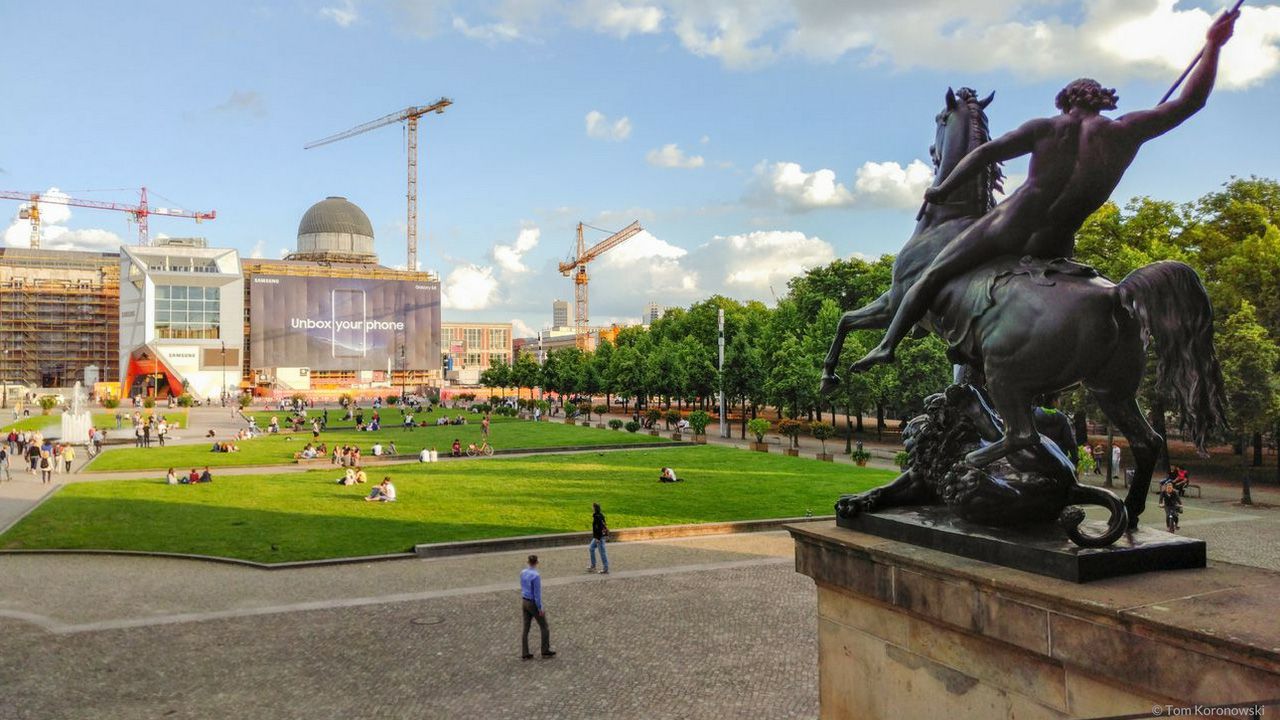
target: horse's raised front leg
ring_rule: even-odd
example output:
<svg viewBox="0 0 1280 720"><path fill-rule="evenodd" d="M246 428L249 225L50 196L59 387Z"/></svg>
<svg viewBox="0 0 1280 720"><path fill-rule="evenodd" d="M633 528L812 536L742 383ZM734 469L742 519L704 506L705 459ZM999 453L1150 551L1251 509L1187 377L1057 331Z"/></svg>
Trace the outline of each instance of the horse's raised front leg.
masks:
<svg viewBox="0 0 1280 720"><path fill-rule="evenodd" d="M840 384L840 377L835 373L847 334L853 330L882 328L888 325L893 315L890 301L891 291L887 291L875 300L860 309L844 313L839 321L836 334L823 365L821 392L825 394L834 390Z"/></svg>

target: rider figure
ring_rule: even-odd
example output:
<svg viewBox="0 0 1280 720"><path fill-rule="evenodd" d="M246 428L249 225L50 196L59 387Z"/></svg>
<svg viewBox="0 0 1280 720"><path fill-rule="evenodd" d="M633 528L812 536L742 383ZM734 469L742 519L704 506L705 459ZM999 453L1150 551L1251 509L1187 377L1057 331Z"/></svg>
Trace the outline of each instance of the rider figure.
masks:
<svg viewBox="0 0 1280 720"><path fill-rule="evenodd" d="M1074 235L1086 218L1105 203L1143 143L1173 129L1204 106L1215 82L1220 49L1231 36L1239 10L1219 17L1208 30L1202 58L1180 95L1170 102L1112 119L1101 115L1100 111L1116 109L1117 94L1089 79L1074 80L1059 93L1054 104L1063 112L1055 117L1032 120L1003 136L981 145L963 159L942 183L926 191L924 200L937 203L987 165L1031 154L1027 180L1001 203L958 236L941 251L905 295L882 342L851 368L858 373L878 363L892 361L897 344L924 317L940 289L950 280L999 255L1030 256L1049 259L1073 255Z"/></svg>

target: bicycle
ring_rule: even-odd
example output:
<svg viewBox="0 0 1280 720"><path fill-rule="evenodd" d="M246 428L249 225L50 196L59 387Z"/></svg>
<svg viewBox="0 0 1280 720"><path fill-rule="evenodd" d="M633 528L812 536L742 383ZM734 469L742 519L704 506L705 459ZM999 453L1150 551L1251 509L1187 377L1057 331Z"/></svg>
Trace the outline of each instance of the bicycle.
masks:
<svg viewBox="0 0 1280 720"><path fill-rule="evenodd" d="M472 443L468 446L466 453L468 457L485 456L492 456L494 453L494 448L485 440L479 447Z"/></svg>

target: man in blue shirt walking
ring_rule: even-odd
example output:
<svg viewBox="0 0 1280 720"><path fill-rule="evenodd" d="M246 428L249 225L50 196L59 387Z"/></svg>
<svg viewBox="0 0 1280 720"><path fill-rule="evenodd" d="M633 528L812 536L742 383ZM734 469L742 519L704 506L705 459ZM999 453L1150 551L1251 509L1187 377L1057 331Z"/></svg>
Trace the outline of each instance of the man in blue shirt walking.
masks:
<svg viewBox="0 0 1280 720"><path fill-rule="evenodd" d="M532 621L536 619L540 629L541 643L541 654L544 659L554 657L556 653L550 649L549 631L542 602L540 574L537 569L538 561L537 555L529 555L527 567L520 574L522 601L523 624L522 643L522 658L526 660L533 658L529 645L529 634Z"/></svg>

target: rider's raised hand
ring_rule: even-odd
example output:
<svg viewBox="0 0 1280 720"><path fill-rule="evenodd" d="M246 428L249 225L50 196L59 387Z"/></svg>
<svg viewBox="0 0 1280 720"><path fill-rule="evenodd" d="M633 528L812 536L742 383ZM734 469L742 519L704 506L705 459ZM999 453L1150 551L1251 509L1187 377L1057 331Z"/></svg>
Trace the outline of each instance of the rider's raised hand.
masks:
<svg viewBox="0 0 1280 720"><path fill-rule="evenodd" d="M1232 12L1227 13L1216 19L1209 29L1206 35L1206 40L1208 44L1219 47L1223 46L1232 36L1236 20L1239 18L1240 12L1238 9Z"/></svg>

